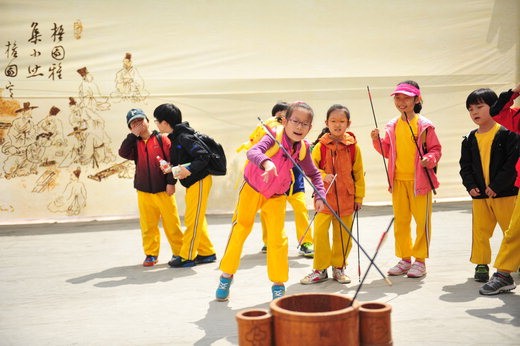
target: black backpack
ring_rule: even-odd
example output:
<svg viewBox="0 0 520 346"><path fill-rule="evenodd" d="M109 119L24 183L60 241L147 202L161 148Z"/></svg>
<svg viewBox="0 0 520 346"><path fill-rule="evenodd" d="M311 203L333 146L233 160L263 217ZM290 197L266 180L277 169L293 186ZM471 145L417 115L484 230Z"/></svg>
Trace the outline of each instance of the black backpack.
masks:
<svg viewBox="0 0 520 346"><path fill-rule="evenodd" d="M219 175L221 176L226 175L227 169L227 162L224 150L221 144L217 142L211 137L205 134L199 132L195 132L194 136L201 145L204 150L209 154L210 159L209 163L208 170L211 175Z"/></svg>

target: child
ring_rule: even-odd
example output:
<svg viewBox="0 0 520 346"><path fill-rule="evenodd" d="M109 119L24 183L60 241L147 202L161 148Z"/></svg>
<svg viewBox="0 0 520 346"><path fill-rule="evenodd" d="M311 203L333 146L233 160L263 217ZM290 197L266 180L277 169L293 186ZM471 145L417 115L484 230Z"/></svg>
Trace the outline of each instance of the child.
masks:
<svg viewBox="0 0 520 346"><path fill-rule="evenodd" d="M320 170L326 187L333 183L326 196L328 202L340 217L344 224L351 225L353 213L361 208L362 203L365 193L365 185L362 158L355 136L347 130L351 123L349 110L343 105L335 104L328 109L325 123L330 132L322 135L312 152L312 157L315 164ZM332 278L342 284L350 283L351 281L344 271L352 244L349 233L341 228L341 224L335 219L330 210L325 209L316 215L314 223L314 232L315 250L313 268L312 272L299 281L303 284L313 284L328 280L327 267L332 266ZM331 249L329 238L329 229L331 222L333 228Z"/></svg>
<svg viewBox="0 0 520 346"><path fill-rule="evenodd" d="M194 136L194 130L190 127L188 122L182 122L182 113L175 105L169 103L158 106L154 111L155 122L162 133L169 133L168 137L171 142L170 160L171 164L166 171L171 171L171 166L175 166L181 171L175 176L186 189L185 202L186 208L184 218L186 229L184 233L182 246L178 256L173 258L168 264L173 268L186 267L192 267L198 264L211 263L216 261L215 249L209 237L206 216L207 203L212 184L212 178L208 169L209 158L206 151ZM183 164L190 164L184 167Z"/></svg>
<svg viewBox="0 0 520 346"><path fill-rule="evenodd" d="M289 189L286 193L287 197L287 201L291 204L294 212L297 240L302 243L299 247L299 254L306 257L313 257L314 251L312 241L312 232L309 228L309 218L306 203L304 181L303 176L295 166L292 170L293 174L293 181ZM282 121L286 114L289 104L285 102L277 102L273 107L271 112L272 116L264 124L272 130L281 125ZM250 136L250 140L242 144L237 150L238 152L244 149L249 149L261 139L265 133L263 128L260 124ZM261 212L260 215L262 227L262 236L264 245L261 250L262 254L267 252L267 233L266 228L265 213Z"/></svg>
<svg viewBox="0 0 520 346"><path fill-rule="evenodd" d="M278 146L272 137L267 134L247 152L248 162L244 171L244 181L240 189L237 205L233 217L231 231L225 252L220 264L222 272L216 292L216 299L220 301L228 300L230 285L239 266L243 245L254 224L255 216L259 209L265 212L267 235L267 267L269 279L273 282L272 291L273 299L283 296L285 292L284 282L288 281L288 244L287 237L284 231L284 223L287 197L285 193L291 184L291 171L293 167L293 163ZM319 172L312 162L308 142L304 140L311 127L314 112L310 106L302 102L297 102L290 105L285 118L282 121L283 127L279 127L274 135L300 166L313 183L322 197L325 193ZM321 210L324 202L318 197L314 197L316 210Z"/></svg>
<svg viewBox="0 0 520 346"><path fill-rule="evenodd" d="M429 249L431 229L432 198L431 194L439 185L434 169L441 156L441 145L436 134L432 122L419 114L422 108L422 99L419 85L414 81L408 80L398 84L392 94L395 106L400 113L399 117L393 119L386 125L384 138L380 138L378 129L372 130L371 135L374 148L386 158L388 158L389 190L392 194L392 201L395 219L394 230L396 255L402 259L396 265L388 270L389 275L406 275L411 278L422 278L426 273L425 259L429 257ZM413 215L416 225L416 238L412 245L411 227L410 222ZM415 257L415 263L411 264L411 257Z"/></svg>
<svg viewBox="0 0 520 346"><path fill-rule="evenodd" d="M493 274L490 280L479 289L480 294L487 295L491 295L509 291L516 287L515 283L510 273L517 270L520 266L520 227L520 190L516 200L511 220L508 227L504 232L504 236L494 264L497 272ZM512 108L513 101L520 95L520 83L514 89L501 93L498 99L490 109L490 113L497 122L511 131L520 134L520 108ZM516 164L516 177L515 186L520 188L520 157Z"/></svg>
<svg viewBox="0 0 520 346"><path fill-rule="evenodd" d="M131 131L123 141L119 150L119 155L124 158L135 161L136 167L134 181L134 187L137 191L137 195L143 246L146 257L142 266L152 266L157 264L160 247L159 219L162 218L163 227L174 256L179 253L183 238L176 202L173 196L175 191L174 180L172 174L163 174L156 159L157 155L169 160L170 141L165 135L159 139L157 131L150 132L148 119L142 109L133 109L128 112L126 117L127 125Z"/></svg>

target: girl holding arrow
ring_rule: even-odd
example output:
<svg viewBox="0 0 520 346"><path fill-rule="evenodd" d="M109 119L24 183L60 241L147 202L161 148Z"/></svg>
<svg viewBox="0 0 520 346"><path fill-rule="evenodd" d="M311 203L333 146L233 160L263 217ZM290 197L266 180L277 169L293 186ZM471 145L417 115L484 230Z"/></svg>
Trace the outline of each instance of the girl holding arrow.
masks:
<svg viewBox="0 0 520 346"><path fill-rule="evenodd" d="M378 128L372 130L371 135L374 148L384 157L388 159L388 170L389 190L392 194L392 199L395 221L394 227L395 245L395 252L400 261L388 271L388 275L406 275L412 278L423 277L426 273L425 259L429 257L429 248L431 232L432 194L439 185L434 169L437 165L441 155L441 145L435 132L435 128L431 121L419 114L422 108L422 99L419 85L414 81L408 80L398 84L392 94L396 108L401 115L393 119L386 125L384 138L380 137ZM410 223L413 215L416 225L416 241L412 241L411 227ZM412 257L416 259L412 265Z"/></svg>

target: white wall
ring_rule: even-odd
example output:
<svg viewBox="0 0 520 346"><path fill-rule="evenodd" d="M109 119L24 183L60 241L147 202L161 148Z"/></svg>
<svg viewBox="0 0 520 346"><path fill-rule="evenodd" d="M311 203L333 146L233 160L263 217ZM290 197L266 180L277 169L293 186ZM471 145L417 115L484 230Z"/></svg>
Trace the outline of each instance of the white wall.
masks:
<svg viewBox="0 0 520 346"><path fill-rule="evenodd" d="M414 79L420 84L424 99L423 114L435 123L444 150L438 174L441 183L436 200L467 197L457 172L461 137L474 127L465 109L465 96L478 87L490 87L499 92L519 83L520 4L516 0L406 1L199 1L52 1L3 0L1 4L0 41L2 45L0 88L4 88L0 105L0 122L11 124L18 114L12 110L25 102L38 107L32 110L33 121L38 124L54 105L62 111L55 116L62 121L67 145L63 148L64 156L55 157L57 165L39 166L27 175L18 167L14 177L7 178L5 162L11 155L0 153L0 223L136 216L136 199L131 179L112 175L98 182L87 177L122 161L118 156L99 163L59 164L72 149L69 97L79 102L81 77L76 70L86 66L99 90L98 101L107 98L104 110L91 109L87 115L104 121L105 145L115 154L127 131L124 117L129 108L140 107L151 115L157 105L168 101L177 104L191 125L221 141L227 150L230 172L229 177L215 177L209 212L230 212L233 208L244 155L235 153L235 149L257 124L257 116L268 117L272 105L279 100L305 100L315 109L316 117L309 138L313 140L322 128L326 110L332 103L343 103L351 109L353 123L351 129L358 137L364 156L367 185L366 203L390 201L382 161L370 145L369 132L375 126L367 93L367 85L371 88L379 128L398 114L389 95L395 84L405 79ZM116 97L115 78L126 52L132 53L132 63L143 78L145 99L134 102ZM79 181L86 189L86 205L76 216L48 207L54 201L67 197L71 172L79 166L82 172ZM64 29L63 42L54 42L50 34L55 22ZM56 45L64 46L65 58L59 62L49 55ZM31 43L32 23L36 23L42 35L38 44ZM61 62L62 77L51 80L49 68ZM28 78L28 67L39 65L43 76ZM4 70L10 64L18 65L17 77L7 77ZM73 38L73 24L80 21L82 25L81 39ZM177 201L183 210L183 189L178 186ZM52 184L40 184L52 172ZM17 44L17 58L7 45ZM6 138L9 124L0 134ZM35 48L41 55L31 56Z"/></svg>

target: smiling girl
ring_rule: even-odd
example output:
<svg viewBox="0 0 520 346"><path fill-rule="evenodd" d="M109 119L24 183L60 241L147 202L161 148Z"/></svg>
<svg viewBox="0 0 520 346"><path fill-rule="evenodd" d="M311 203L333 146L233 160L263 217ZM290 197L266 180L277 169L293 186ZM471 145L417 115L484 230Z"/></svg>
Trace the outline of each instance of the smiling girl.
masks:
<svg viewBox="0 0 520 346"><path fill-rule="evenodd" d="M353 213L361 208L362 202L365 195L365 183L361 153L354 134L347 131L351 123L349 110L344 105L336 104L328 109L325 123L329 132L320 137L312 152L312 157L315 164L319 169L328 192L326 197L329 204L340 217L344 224L352 224ZM300 284L312 284L328 280L327 268L332 267L332 278L343 285L351 282L350 278L344 273L352 243L349 232L342 228L340 223L327 208L316 214L314 225L315 232L314 236L315 252L312 272L300 280ZM329 229L332 222L332 248L329 239Z"/></svg>
<svg viewBox="0 0 520 346"><path fill-rule="evenodd" d="M244 181L241 186L235 211L233 216L231 231L225 252L220 264L221 275L216 293L216 300L223 301L228 300L230 285L239 266L243 245L251 231L255 221L255 215L259 209L265 214L267 236L267 265L268 277L273 284L271 289L273 299L283 296L285 292L284 282L288 281L288 241L284 229L287 191L292 181L291 173L293 166L293 162L278 146L275 139L284 146L315 186L320 195L324 197L325 193L319 170L314 166L310 153L310 144L304 139L312 127L313 111L310 106L302 102L296 102L291 104L278 130L270 135L266 134L260 141L247 152L248 162L244 171ZM320 211L323 207L323 201L315 196L315 208Z"/></svg>
<svg viewBox="0 0 520 346"><path fill-rule="evenodd" d="M388 275L406 275L412 278L419 278L426 274L425 259L429 257L429 250L431 231L432 193L439 185L434 169L437 165L441 155L441 147L432 122L419 114L422 108L422 95L418 84L414 81L408 80L398 84L391 95L394 99L394 105L401 115L391 120L386 126L384 138L380 138L378 129L372 130L371 135L374 148L388 160L389 190L392 194L392 201L395 220L394 229L396 256L402 259L388 271ZM413 215L416 225L416 240L412 242L411 227L410 223ZM412 257L416 258L415 263L411 263Z"/></svg>

